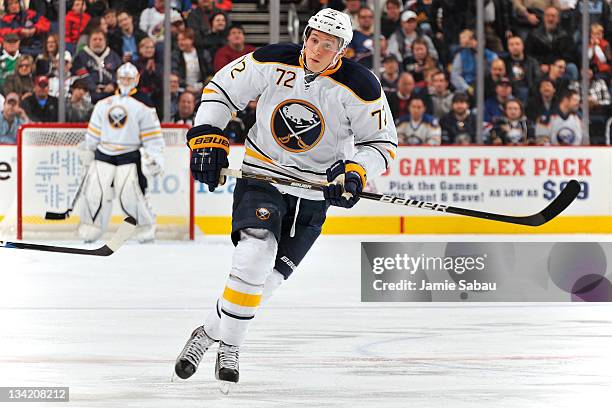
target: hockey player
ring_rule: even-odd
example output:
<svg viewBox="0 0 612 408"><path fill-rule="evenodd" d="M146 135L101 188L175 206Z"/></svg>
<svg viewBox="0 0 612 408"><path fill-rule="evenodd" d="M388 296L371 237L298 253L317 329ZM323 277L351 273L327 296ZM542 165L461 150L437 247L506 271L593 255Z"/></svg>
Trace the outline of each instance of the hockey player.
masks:
<svg viewBox="0 0 612 408"><path fill-rule="evenodd" d="M204 352L214 343L219 342L215 372L224 392L239 379L238 355L249 325L262 301L268 298L295 269L319 236L329 205L351 208L358 200L367 179L382 174L396 154L397 136L385 96L376 77L363 66L341 58L352 38L351 21L346 14L327 8L310 18L303 36L303 46L288 44L269 45L234 61L217 73L204 90L193 128L187 134L188 144L192 150L191 173L212 191L219 185L221 168L228 167L229 142L222 132L234 111L244 109L249 102L258 98L257 119L245 141L246 155L241 167L244 171L296 180L329 183L323 193L295 188L276 186L263 182L239 179L235 187L231 237L235 247L231 270L224 289L202 326L195 329L176 361L175 372L181 378L188 378L195 372Z"/></svg>
<svg viewBox="0 0 612 408"><path fill-rule="evenodd" d="M113 195L117 197L123 211L137 220L136 238L142 242L153 241L155 232L155 217L145 196L147 180L142 170L141 161L150 176L156 176L162 172L164 161L164 142L159 121L155 109L142 102L136 88L139 78L137 68L132 63L125 63L117 69L118 90L114 95L101 100L95 106L87 129L82 156L83 164L88 165L91 161L84 186L84 193L80 208L80 224L78 230L79 236L87 242L95 241L104 233L111 215ZM141 159L141 147L145 155Z"/></svg>

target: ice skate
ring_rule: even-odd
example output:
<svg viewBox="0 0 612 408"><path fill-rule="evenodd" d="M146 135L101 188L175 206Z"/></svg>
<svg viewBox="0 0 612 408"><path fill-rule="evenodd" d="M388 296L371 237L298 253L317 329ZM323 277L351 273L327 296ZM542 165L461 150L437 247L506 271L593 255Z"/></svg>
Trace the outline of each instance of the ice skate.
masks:
<svg viewBox="0 0 612 408"><path fill-rule="evenodd" d="M175 366L175 372L177 376L183 379L186 379L192 376L195 372L204 354L212 344L213 344L217 341L208 336L204 330L204 326L200 326L194 330L179 356L177 358Z"/></svg>
<svg viewBox="0 0 612 408"><path fill-rule="evenodd" d="M218 350L215 369L215 376L218 381L219 379L219 388L222 393L227 395L233 385L239 381L239 364L238 360L239 354L239 348L236 346L228 345L222 342L221 342Z"/></svg>

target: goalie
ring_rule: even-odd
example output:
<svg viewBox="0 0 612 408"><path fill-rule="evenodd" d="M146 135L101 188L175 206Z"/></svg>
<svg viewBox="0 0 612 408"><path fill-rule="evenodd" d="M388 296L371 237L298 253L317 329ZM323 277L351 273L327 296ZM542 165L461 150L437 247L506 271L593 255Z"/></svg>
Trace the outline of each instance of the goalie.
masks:
<svg viewBox="0 0 612 408"><path fill-rule="evenodd" d="M84 195L80 207L80 222L78 230L79 236L87 242L92 242L100 238L106 229L112 212L113 198L117 197L122 211L137 220L137 228L135 236L140 242L152 242L155 236L155 216L146 197L147 179L142 169L152 177L162 173L164 161L163 152L165 146L160 124L155 109L145 104L136 89L139 80L138 69L129 62L120 66L117 71L118 90L114 95L101 100L95 106L87 129L81 157L84 165L89 167L84 186Z"/></svg>

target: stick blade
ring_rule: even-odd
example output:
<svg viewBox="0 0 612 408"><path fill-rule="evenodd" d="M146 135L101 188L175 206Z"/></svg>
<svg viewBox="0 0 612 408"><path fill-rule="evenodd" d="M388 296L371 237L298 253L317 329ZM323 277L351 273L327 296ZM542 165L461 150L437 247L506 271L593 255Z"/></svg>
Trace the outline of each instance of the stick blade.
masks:
<svg viewBox="0 0 612 408"><path fill-rule="evenodd" d="M541 218L542 223L534 225L541 225L553 219L566 209L576 198L581 191L581 186L579 182L575 180L570 180L565 187L555 199L539 214Z"/></svg>
<svg viewBox="0 0 612 408"><path fill-rule="evenodd" d="M48 212L46 212L45 217L45 219L50 220L63 220L68 218L69 216L70 210L67 211L62 213Z"/></svg>

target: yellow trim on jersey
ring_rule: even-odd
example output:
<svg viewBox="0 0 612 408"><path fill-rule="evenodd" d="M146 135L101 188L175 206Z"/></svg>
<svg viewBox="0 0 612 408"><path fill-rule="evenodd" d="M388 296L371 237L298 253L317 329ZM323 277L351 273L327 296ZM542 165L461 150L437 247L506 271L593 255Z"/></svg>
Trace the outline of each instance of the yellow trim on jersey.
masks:
<svg viewBox="0 0 612 408"><path fill-rule="evenodd" d="M270 164L275 164L273 160L268 158L261 154L249 148L246 148L245 155L259 160Z"/></svg>
<svg viewBox="0 0 612 408"><path fill-rule="evenodd" d="M345 167L345 173L351 172L356 172L360 177L362 181L362 187L365 187L366 183L366 172L364 168L360 165L356 163L347 163Z"/></svg>
<svg viewBox="0 0 612 408"><path fill-rule="evenodd" d="M140 137L143 139L157 135L161 135L161 130L156 130L151 132L145 133L141 133Z"/></svg>
<svg viewBox="0 0 612 408"><path fill-rule="evenodd" d="M234 290L226 286L223 294L223 298L233 304L245 307L256 307L260 304L262 296L261 294L255 295L245 293Z"/></svg>
<svg viewBox="0 0 612 408"><path fill-rule="evenodd" d="M128 96L131 96L135 94L136 92L137 94L137 88L133 88L128 94ZM115 91L114 95L120 95L120 93L118 89L116 90Z"/></svg>
<svg viewBox="0 0 612 408"><path fill-rule="evenodd" d="M218 94L218 92L212 89L206 88L204 88L202 92L204 94Z"/></svg>
<svg viewBox="0 0 612 408"><path fill-rule="evenodd" d="M396 155L395 151L394 151L390 149L386 149L392 159L395 159Z"/></svg>
<svg viewBox="0 0 612 408"><path fill-rule="evenodd" d="M91 125L89 125L87 130L96 135L101 135L101 131L95 128Z"/></svg>

